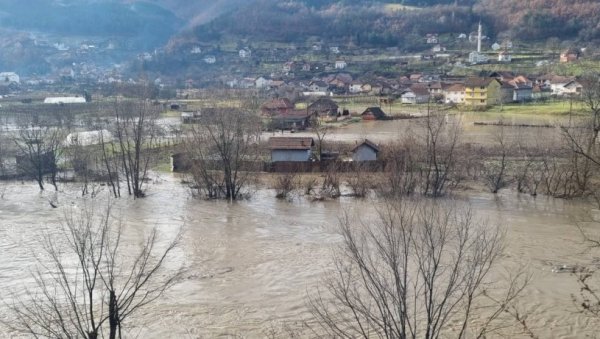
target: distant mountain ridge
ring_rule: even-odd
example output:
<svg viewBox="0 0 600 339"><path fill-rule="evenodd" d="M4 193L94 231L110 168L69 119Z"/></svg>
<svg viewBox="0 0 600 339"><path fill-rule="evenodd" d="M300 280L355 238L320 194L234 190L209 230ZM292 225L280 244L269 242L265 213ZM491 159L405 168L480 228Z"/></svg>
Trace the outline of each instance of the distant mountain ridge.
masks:
<svg viewBox="0 0 600 339"><path fill-rule="evenodd" d="M313 36L319 36L331 40L351 41L356 44L365 44L375 46L406 46L415 44L414 39L428 33L468 33L473 30L479 21L483 22L487 35L493 37L510 37L523 41L538 41L552 38L583 42L600 41L600 1L596 0L403 0L396 1L351 0L254 0L239 8L220 16L213 21L193 27L191 36L199 40L217 40L223 36L236 37L241 39L274 41L301 40Z"/></svg>

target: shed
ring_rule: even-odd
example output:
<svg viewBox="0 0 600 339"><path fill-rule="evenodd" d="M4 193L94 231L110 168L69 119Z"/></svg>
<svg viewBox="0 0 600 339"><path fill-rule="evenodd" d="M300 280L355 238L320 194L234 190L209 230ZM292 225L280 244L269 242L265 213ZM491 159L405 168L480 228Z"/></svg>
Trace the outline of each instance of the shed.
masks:
<svg viewBox="0 0 600 339"><path fill-rule="evenodd" d="M383 120L387 118L387 116L380 107L368 107L361 115L363 120Z"/></svg>
<svg viewBox="0 0 600 339"><path fill-rule="evenodd" d="M380 150L376 144L366 138L362 143L358 144L353 150L353 161L359 162L366 161L376 161L378 154Z"/></svg>
<svg viewBox="0 0 600 339"><path fill-rule="evenodd" d="M271 151L271 161L274 162L286 161L291 162L305 162L310 160L312 148L315 144L312 137L271 137L268 142L268 146Z"/></svg>

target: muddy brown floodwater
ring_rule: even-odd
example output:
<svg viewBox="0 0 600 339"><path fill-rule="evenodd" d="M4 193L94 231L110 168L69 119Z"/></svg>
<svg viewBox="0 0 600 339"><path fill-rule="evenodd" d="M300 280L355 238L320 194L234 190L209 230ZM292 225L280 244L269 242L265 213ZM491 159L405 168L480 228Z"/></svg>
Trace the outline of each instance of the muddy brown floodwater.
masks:
<svg viewBox="0 0 600 339"><path fill-rule="evenodd" d="M315 289L329 265L331 250L342 241L336 231L337 219L343 211L359 211L363 217L374 216L376 201L347 198L326 202L309 202L301 198L289 202L276 200L271 190L259 190L252 199L236 203L194 200L175 175L163 174L148 189L148 197L140 200L120 199L114 203L127 222L127 241L132 241L156 225L165 240L174 235L181 224L185 224L185 238L171 265L185 264L189 268L184 281L168 292L167 296L143 311L135 321L137 327L132 332L142 338L263 338L268 329L309 317L305 296ZM477 215L493 223L500 223L507 228L508 246L503 262L508 268L526 264L533 275L533 281L520 301L522 310L531 313L527 323L543 338L581 338L595 333L593 323L575 310L570 296L579 290L571 274L551 272L555 265L590 264L594 258L588 253L584 253L576 223L588 217L593 207L587 203L539 197L533 198L507 191L498 195L470 193L461 199L470 204ZM30 251L44 232L53 232L65 206L78 204L76 187L63 186L61 193L38 192L34 183L1 183L5 188L5 198L0 201L0 291L19 291L32 283L29 273L35 262ZM49 206L48 199L57 199L60 206L54 209ZM587 223L583 226L595 231L599 224ZM9 336L0 329L0 338ZM7 311L0 308L0 315Z"/></svg>
<svg viewBox="0 0 600 339"><path fill-rule="evenodd" d="M501 120L504 124L511 125L527 124L534 125L559 125L568 123L568 117L547 115L538 116L530 114L510 115L504 115L496 113L487 113L472 112L461 114L452 114L447 116L447 121L452 124L457 122L462 128L461 142L488 144L494 144L499 130L498 126L488 126L474 125L475 122L496 123ZM353 123L343 127L332 130L326 134L325 142L330 141L355 142L367 138L378 143L383 143L402 140L408 133L418 134L424 124L422 118L385 121L365 121L358 123ZM551 142L560 136L559 128L537 127L525 127L505 126L503 132L509 141L518 139L531 144L542 142ZM293 134L299 136L315 136L306 131ZM271 132L263 134L265 139L271 136L280 134Z"/></svg>

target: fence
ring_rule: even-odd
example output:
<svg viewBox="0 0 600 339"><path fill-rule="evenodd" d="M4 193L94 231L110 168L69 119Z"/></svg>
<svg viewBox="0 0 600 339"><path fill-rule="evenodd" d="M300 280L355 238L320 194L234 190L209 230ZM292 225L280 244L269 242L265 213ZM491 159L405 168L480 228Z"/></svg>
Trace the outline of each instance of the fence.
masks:
<svg viewBox="0 0 600 339"><path fill-rule="evenodd" d="M351 172L358 171L373 172L384 171L386 166L386 162L381 160L360 162L346 161L329 160L327 161L283 162L249 161L245 161L240 164L240 168L248 171L278 173L315 173L326 172L330 170L334 170L338 172ZM191 170L193 162L183 153L178 153L171 156L172 172L185 172ZM218 170L222 168L221 162L217 160L203 161L203 165L212 170Z"/></svg>

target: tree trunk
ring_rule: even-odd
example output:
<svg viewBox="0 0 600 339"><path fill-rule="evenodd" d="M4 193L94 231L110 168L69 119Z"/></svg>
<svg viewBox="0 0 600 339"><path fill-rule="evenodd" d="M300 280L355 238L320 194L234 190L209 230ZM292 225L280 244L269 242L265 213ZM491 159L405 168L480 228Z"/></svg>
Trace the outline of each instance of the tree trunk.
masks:
<svg viewBox="0 0 600 339"><path fill-rule="evenodd" d="M116 339L117 334L119 325L119 319L117 302L116 297L114 291L110 291L109 304L109 324L110 328L109 335L109 339Z"/></svg>

